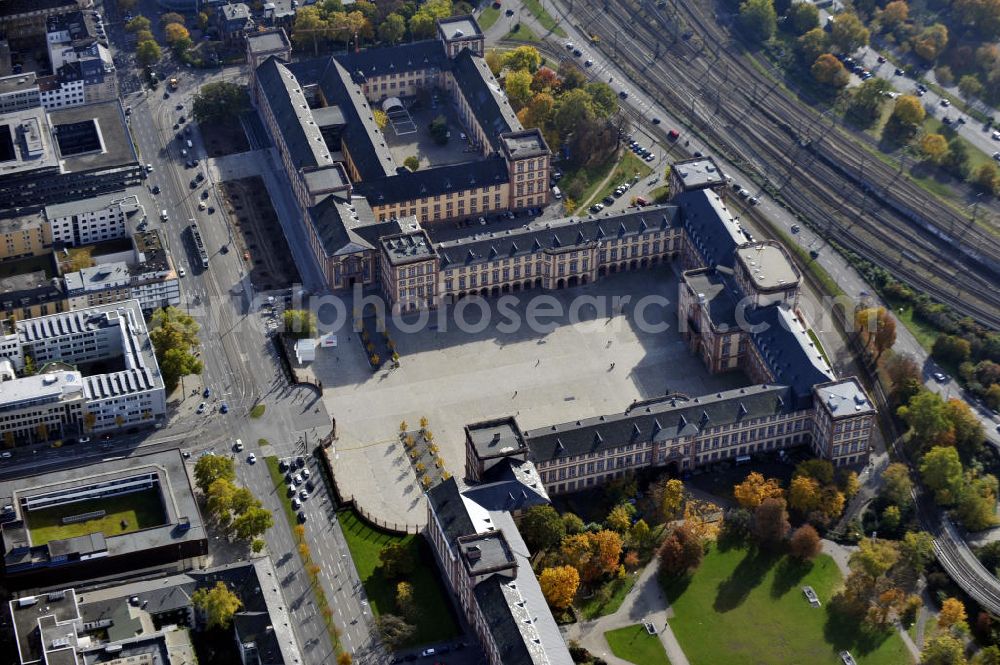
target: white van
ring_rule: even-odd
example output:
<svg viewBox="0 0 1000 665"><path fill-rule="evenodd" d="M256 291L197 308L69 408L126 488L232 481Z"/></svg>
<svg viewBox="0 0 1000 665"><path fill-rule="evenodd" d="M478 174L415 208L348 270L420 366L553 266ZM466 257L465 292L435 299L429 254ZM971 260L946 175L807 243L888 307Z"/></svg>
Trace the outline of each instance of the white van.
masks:
<svg viewBox="0 0 1000 665"><path fill-rule="evenodd" d="M186 140L186 145L188 149L192 149L193 148L193 144L191 140Z"/></svg>
<svg viewBox="0 0 1000 665"><path fill-rule="evenodd" d="M169 219L167 210L162 208L160 216L161 220L165 222Z"/></svg>
<svg viewBox="0 0 1000 665"><path fill-rule="evenodd" d="M552 192L555 199L560 200L561 200L563 196L561 191L558 186L553 186L552 188Z"/></svg>

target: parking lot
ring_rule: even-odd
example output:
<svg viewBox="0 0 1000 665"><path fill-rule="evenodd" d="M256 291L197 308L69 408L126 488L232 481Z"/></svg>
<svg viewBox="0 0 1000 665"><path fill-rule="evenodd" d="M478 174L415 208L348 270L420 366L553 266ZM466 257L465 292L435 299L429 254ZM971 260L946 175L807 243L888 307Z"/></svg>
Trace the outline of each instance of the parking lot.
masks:
<svg viewBox="0 0 1000 665"><path fill-rule="evenodd" d="M621 274L587 286L555 292L525 292L512 309L524 322L531 297L544 296L567 311L579 295L609 303L614 296L630 296L632 304L599 316L585 308L576 322L553 318L552 330L532 330L526 323L512 330L500 325L496 311L490 323L474 331L458 329L450 315L413 333L393 328L390 333L401 356L399 369L371 371L356 335L343 335L336 349L319 349L313 369L324 386L324 400L339 429L333 461L341 488L381 518L418 524L425 520L422 495L398 437L400 421L405 419L412 428L425 416L448 470L459 476L464 468L463 425L504 415L515 415L524 429L624 410L632 401L675 391L696 395L747 384L741 373L710 377L698 360L690 355L676 330L676 277L669 267L641 273ZM633 306L642 296L659 296L670 304L646 308L646 321L669 324L667 332L647 332L637 324Z"/></svg>

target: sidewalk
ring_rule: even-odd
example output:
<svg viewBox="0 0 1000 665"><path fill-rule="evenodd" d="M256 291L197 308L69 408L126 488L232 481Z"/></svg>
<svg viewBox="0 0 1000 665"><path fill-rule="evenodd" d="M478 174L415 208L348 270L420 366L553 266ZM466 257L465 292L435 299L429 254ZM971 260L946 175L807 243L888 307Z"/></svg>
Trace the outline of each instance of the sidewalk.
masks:
<svg viewBox="0 0 1000 665"><path fill-rule="evenodd" d="M688 665L688 661L673 633L667 621L673 615L657 579L657 566L654 560L640 572L638 580L616 613L601 617L596 620L574 624L563 628L563 635L566 641L576 640L594 655L602 658L612 665L635 665L613 655L604 637L605 632L649 621L658 629L658 635L672 665Z"/></svg>

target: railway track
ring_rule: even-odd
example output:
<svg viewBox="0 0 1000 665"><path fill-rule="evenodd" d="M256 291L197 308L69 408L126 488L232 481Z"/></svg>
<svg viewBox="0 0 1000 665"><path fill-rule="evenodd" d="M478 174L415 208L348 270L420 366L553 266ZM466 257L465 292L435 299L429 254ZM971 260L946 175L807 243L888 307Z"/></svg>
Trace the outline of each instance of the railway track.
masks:
<svg viewBox="0 0 1000 665"><path fill-rule="evenodd" d="M649 95L665 106L686 112L686 122L739 168L757 174L765 190L780 197L827 236L917 288L994 328L1000 327L1000 243L945 204L936 200L842 135L832 118L803 110L797 101L788 99L776 82L728 52L727 36L713 19L700 15L697 7L682 3L687 18L705 38L718 45L713 58L698 46L698 37L686 40L679 36L680 25L657 12L652 0L626 0L622 2L575 4L573 15L591 33L602 37L601 48L612 48L619 64L625 64ZM622 25L630 39L621 40L612 35Z"/></svg>

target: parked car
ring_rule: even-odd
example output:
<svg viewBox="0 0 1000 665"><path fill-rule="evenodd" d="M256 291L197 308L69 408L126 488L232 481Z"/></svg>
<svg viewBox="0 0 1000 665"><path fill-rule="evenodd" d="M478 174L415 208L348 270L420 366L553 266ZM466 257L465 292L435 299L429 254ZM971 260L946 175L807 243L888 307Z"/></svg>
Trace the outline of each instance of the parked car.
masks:
<svg viewBox="0 0 1000 665"><path fill-rule="evenodd" d="M256 457L254 453L252 453L247 457L247 462L251 464L255 464L256 460Z"/></svg>

